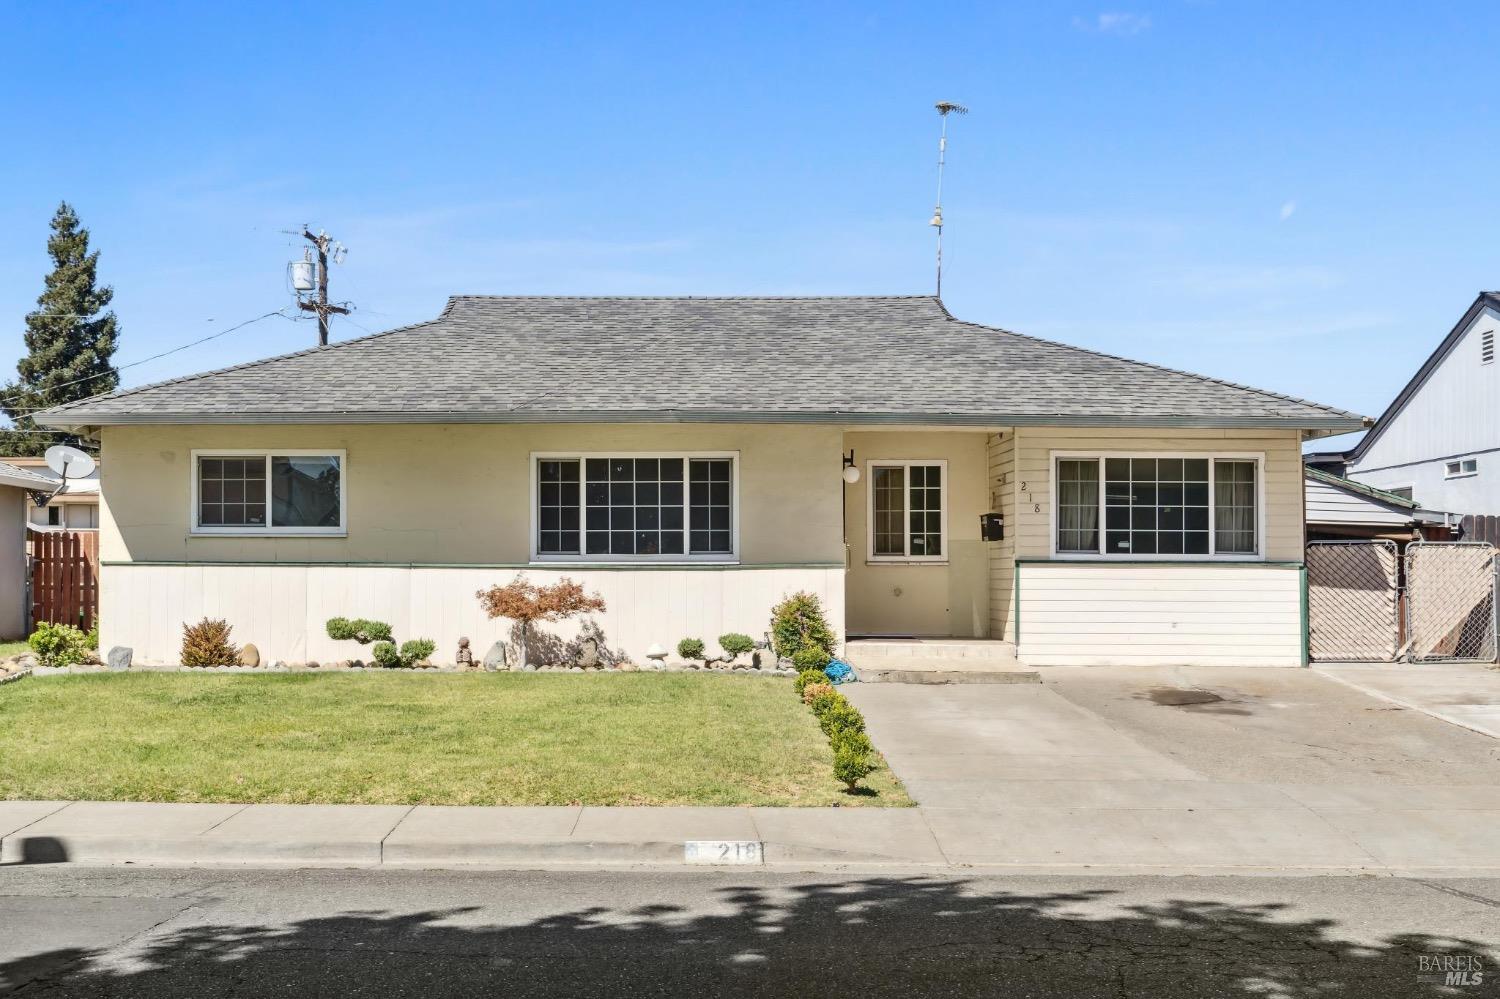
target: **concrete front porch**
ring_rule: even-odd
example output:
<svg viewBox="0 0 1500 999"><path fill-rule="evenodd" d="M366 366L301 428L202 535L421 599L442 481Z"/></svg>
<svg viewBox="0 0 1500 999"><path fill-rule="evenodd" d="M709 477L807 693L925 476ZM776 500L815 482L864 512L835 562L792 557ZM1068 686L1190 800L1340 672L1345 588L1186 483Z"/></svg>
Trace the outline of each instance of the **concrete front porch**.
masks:
<svg viewBox="0 0 1500 999"><path fill-rule="evenodd" d="M847 641L844 656L862 682L932 683L1037 683L1038 673L1020 666L1013 643L1000 640L964 638L866 638Z"/></svg>

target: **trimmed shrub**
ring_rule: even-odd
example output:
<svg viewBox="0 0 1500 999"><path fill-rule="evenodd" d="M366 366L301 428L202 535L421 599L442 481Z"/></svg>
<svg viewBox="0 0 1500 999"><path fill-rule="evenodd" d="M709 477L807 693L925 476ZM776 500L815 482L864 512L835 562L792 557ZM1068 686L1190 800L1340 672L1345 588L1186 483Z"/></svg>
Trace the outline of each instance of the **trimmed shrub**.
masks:
<svg viewBox="0 0 1500 999"><path fill-rule="evenodd" d="M86 633L86 641L89 649L97 652L99 645L99 633L97 624Z"/></svg>
<svg viewBox="0 0 1500 999"><path fill-rule="evenodd" d="M718 643L725 653L732 657L752 652L755 646L755 642L750 636L740 633L727 633L719 636Z"/></svg>
<svg viewBox="0 0 1500 999"><path fill-rule="evenodd" d="M811 684L827 684L828 676L821 670L805 670L799 672L793 683L794 692L801 698L804 694L806 687Z"/></svg>
<svg viewBox="0 0 1500 999"><path fill-rule="evenodd" d="M850 793L856 790L858 782L866 778L875 770L872 754L861 752L846 743L836 747L834 752L833 771L835 778L844 784Z"/></svg>
<svg viewBox="0 0 1500 999"><path fill-rule="evenodd" d="M830 742L835 754L842 749L848 749L873 757L874 753L874 747L867 734L862 731L857 731L846 729L835 729L830 736Z"/></svg>
<svg viewBox="0 0 1500 999"><path fill-rule="evenodd" d="M803 703L809 705L819 696L834 693L834 687L825 681L808 683L803 689L802 694Z"/></svg>
<svg viewBox="0 0 1500 999"><path fill-rule="evenodd" d="M832 738L837 732L863 732L865 724L862 714L856 707L840 696L836 702L819 716L819 720L825 734Z"/></svg>
<svg viewBox="0 0 1500 999"><path fill-rule="evenodd" d="M398 668L402 665L400 654L393 642L387 641L383 641L373 644L371 651L372 658L375 664L383 668Z"/></svg>
<svg viewBox="0 0 1500 999"><path fill-rule="evenodd" d="M181 648L181 664L188 667L234 666L239 664L239 649L229 641L231 628L225 620L204 619L193 625L184 624L184 635Z"/></svg>
<svg viewBox="0 0 1500 999"><path fill-rule="evenodd" d="M86 661L92 648L87 635L75 626L42 622L28 638L28 644L35 654L40 665L52 667L70 666Z"/></svg>
<svg viewBox="0 0 1500 999"><path fill-rule="evenodd" d="M793 665L798 671L811 670L816 670L820 672L831 662L831 657L828 652L820 647L810 646L798 650L791 658Z"/></svg>
<svg viewBox="0 0 1500 999"><path fill-rule="evenodd" d="M414 639L403 643L400 649L400 656L403 666L410 667L430 657L435 650L436 646L435 642L429 639Z"/></svg>
<svg viewBox="0 0 1500 999"><path fill-rule="evenodd" d="M364 619L351 619L336 617L326 622L326 630L329 637L335 640L353 640L363 645L378 641L391 642L393 639L391 626L383 622Z"/></svg>
<svg viewBox="0 0 1500 999"><path fill-rule="evenodd" d="M676 649L680 657L686 660L699 660L704 658L705 652L705 644L701 639L693 638L684 638L677 644Z"/></svg>
<svg viewBox="0 0 1500 999"><path fill-rule="evenodd" d="M842 696L835 691L831 690L829 692L817 694L807 702L815 715L821 720L826 713L832 710L837 704L843 700Z"/></svg>
<svg viewBox="0 0 1500 999"><path fill-rule="evenodd" d="M805 648L819 648L826 654L819 668L831 658L837 646L836 634L828 623L817 596L804 591L790 595L772 609L771 631L773 648L778 658L796 659L797 652Z"/></svg>

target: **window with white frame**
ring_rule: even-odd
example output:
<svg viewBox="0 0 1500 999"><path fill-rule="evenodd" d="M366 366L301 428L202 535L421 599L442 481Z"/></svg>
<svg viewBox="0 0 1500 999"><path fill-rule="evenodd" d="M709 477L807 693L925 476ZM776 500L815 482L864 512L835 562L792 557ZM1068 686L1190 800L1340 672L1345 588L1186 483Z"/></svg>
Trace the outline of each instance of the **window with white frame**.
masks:
<svg viewBox="0 0 1500 999"><path fill-rule="evenodd" d="M1477 474L1477 459L1461 459L1445 463L1445 478L1454 478L1475 475Z"/></svg>
<svg viewBox="0 0 1500 999"><path fill-rule="evenodd" d="M881 461L870 462L870 529L869 558L878 561L938 561L946 558L946 463L939 461Z"/></svg>
<svg viewBox="0 0 1500 999"><path fill-rule="evenodd" d="M194 453L194 530L201 533L287 533L327 534L344 532L344 495L341 482L345 459L342 451L238 451L219 453Z"/></svg>
<svg viewBox="0 0 1500 999"><path fill-rule="evenodd" d="M535 461L536 501L535 547L537 559L599 558L730 559L736 554L734 484L736 458L730 454L696 455L660 454L607 456L538 456Z"/></svg>
<svg viewBox="0 0 1500 999"><path fill-rule="evenodd" d="M1060 555L1096 555L1108 557L1166 557L1253 556L1259 554L1259 459L1248 456L1062 456L1056 459L1055 546Z"/></svg>

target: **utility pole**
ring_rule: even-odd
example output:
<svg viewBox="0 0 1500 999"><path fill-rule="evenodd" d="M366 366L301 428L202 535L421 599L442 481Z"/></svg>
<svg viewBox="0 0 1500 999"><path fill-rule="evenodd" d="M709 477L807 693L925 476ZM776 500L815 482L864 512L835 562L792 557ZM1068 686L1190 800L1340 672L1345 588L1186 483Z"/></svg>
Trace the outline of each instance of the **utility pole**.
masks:
<svg viewBox="0 0 1500 999"><path fill-rule="evenodd" d="M303 301L299 296L298 305L301 310L317 313L318 318L319 346L328 345L329 323L328 318L330 314L347 315L352 311L347 306L330 304L328 300L328 273L329 251L334 244L333 238L322 232L315 235L305 226L300 235L312 244L317 253L315 301Z"/></svg>

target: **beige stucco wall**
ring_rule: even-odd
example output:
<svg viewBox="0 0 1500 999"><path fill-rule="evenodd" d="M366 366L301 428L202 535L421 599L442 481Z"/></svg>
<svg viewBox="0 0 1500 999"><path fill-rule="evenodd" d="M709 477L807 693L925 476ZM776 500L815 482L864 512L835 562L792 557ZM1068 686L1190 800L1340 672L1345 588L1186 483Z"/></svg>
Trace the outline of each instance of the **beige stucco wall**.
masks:
<svg viewBox="0 0 1500 999"><path fill-rule="evenodd" d="M855 432L844 435L845 449L852 448L862 474L859 483L847 487L849 562L846 596L849 634L987 637L991 622L989 547L980 540L978 515L989 510L987 434L983 432ZM900 564L868 561L869 464L878 460L937 459L947 460L947 501L948 557L946 562Z"/></svg>
<svg viewBox="0 0 1500 999"><path fill-rule="evenodd" d="M24 490L10 487L0 487L0 638L13 638L25 636L27 623L26 592L25 516L28 498Z"/></svg>
<svg viewBox="0 0 1500 999"><path fill-rule="evenodd" d="M741 561L750 565L842 562L838 482L841 433L837 428L810 426L720 425L576 425L181 426L109 427L102 431L101 559L107 561L382 562L386 563L519 564L530 559L530 454L548 451L738 451ZM196 448L338 448L346 451L347 537L193 537L189 529L191 453Z"/></svg>

